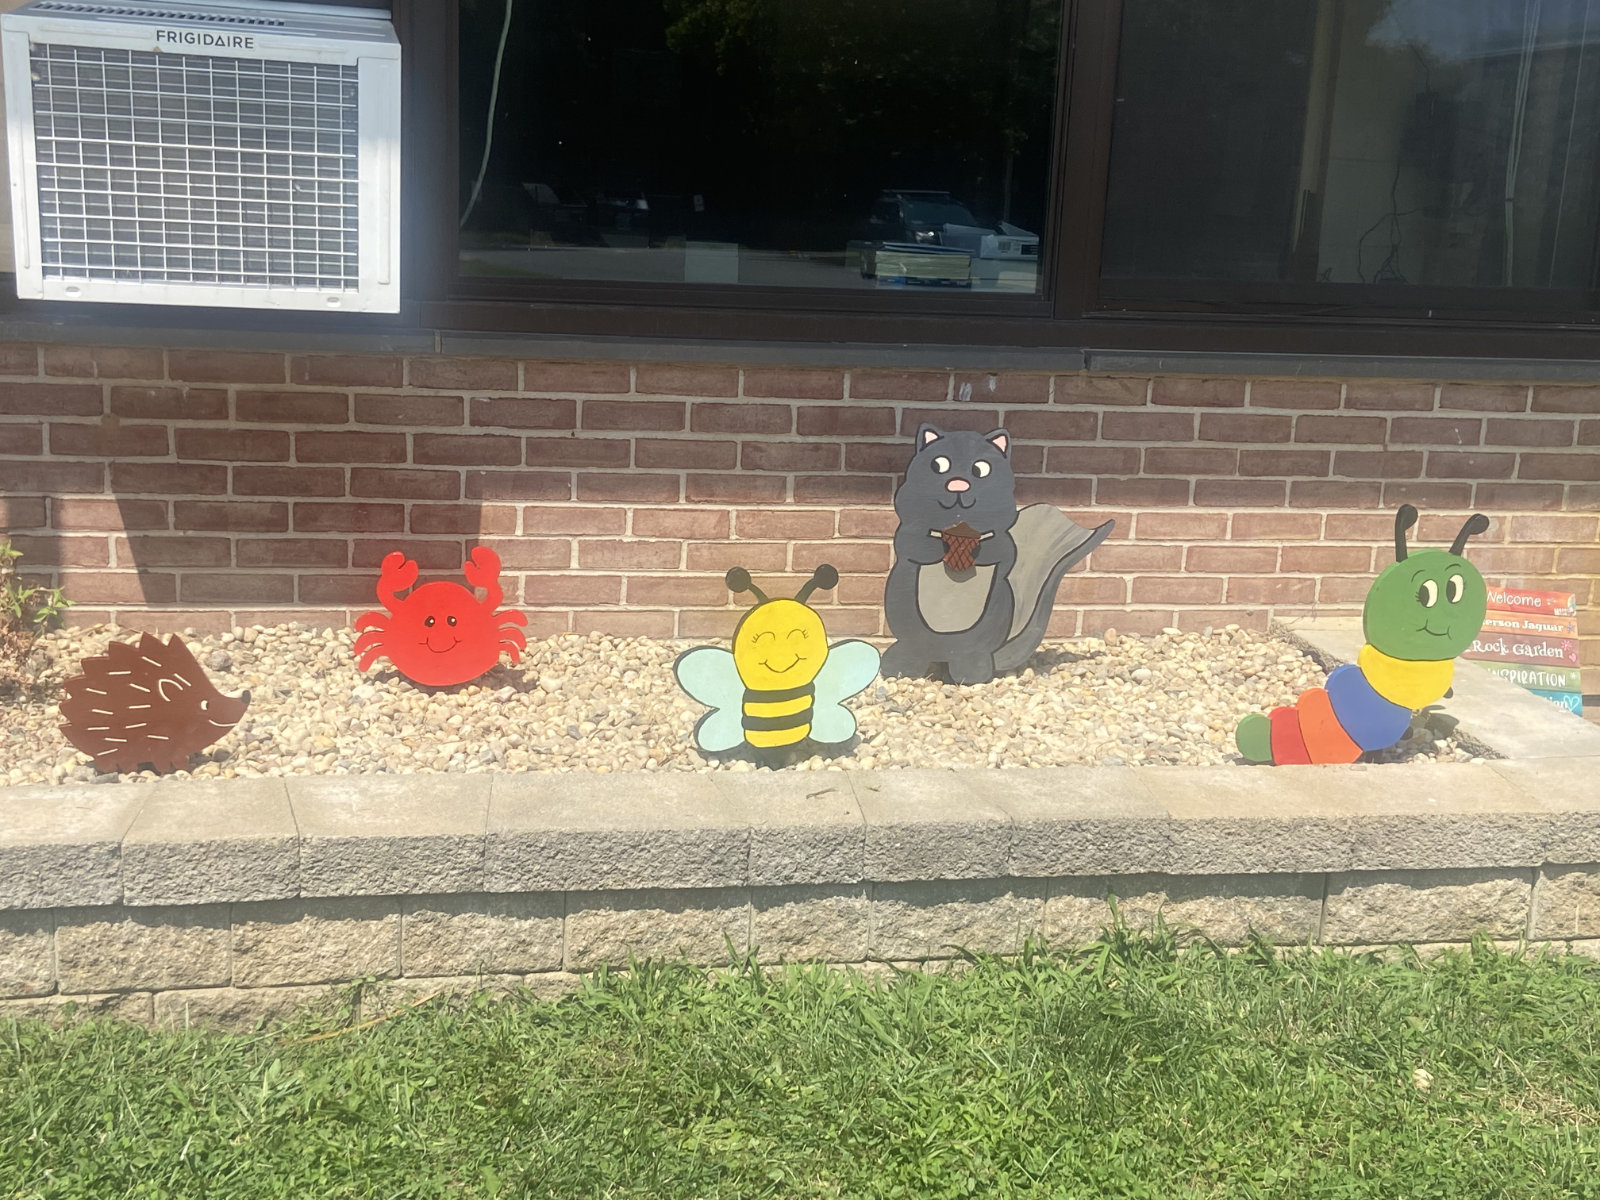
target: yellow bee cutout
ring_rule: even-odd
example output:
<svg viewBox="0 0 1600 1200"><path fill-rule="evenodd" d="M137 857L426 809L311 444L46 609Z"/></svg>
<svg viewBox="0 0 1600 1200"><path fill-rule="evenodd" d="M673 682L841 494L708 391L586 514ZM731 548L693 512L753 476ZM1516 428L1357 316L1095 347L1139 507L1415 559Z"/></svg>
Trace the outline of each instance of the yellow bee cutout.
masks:
<svg viewBox="0 0 1600 1200"><path fill-rule="evenodd" d="M835 567L820 565L794 599L771 600L753 584L747 569L730 568L725 581L733 593L752 592L760 602L743 616L734 633L731 652L717 647L698 647L685 652L674 663L674 673L684 692L712 709L695 727L695 743L706 753L724 753L746 743L770 762L781 760L808 737L819 744L846 743L856 733L856 719L841 703L865 689L878 674L880 652L868 643L853 638L828 646L822 618L804 602L817 589L831 590L839 581Z"/></svg>

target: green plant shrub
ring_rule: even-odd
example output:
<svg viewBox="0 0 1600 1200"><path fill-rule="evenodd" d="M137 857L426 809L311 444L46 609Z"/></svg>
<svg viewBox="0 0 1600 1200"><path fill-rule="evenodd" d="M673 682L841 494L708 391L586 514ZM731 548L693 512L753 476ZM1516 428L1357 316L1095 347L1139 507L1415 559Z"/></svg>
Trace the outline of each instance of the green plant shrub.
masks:
<svg viewBox="0 0 1600 1200"><path fill-rule="evenodd" d="M57 587L48 588L28 584L18 577L15 565L22 553L12 545L9 538L0 537L0 691L27 690L32 681L27 666L29 654L39 634L57 622L71 603Z"/></svg>

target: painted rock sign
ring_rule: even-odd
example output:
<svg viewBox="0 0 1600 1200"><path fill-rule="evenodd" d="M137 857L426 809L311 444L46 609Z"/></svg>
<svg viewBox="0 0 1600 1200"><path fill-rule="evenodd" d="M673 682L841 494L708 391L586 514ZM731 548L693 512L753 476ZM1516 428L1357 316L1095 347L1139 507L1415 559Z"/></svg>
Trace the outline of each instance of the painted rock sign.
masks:
<svg viewBox="0 0 1600 1200"><path fill-rule="evenodd" d="M1089 531L1049 504L1016 507L1010 435L1002 428L983 435L962 431L943 432L929 423L917 430L914 453L893 503L900 522L894 537L895 561L885 588L885 614L896 641L883 655L885 676L916 677L943 666L954 683L983 683L1026 662L1043 638L1062 576L1109 536L1115 522L1108 521Z"/></svg>
<svg viewBox="0 0 1600 1200"><path fill-rule="evenodd" d="M1570 712L1582 716L1581 676L1575 594L1491 586L1488 590L1489 607L1481 633L1462 657L1478 661L1485 670L1514 682Z"/></svg>
<svg viewBox="0 0 1600 1200"><path fill-rule="evenodd" d="M104 655L82 660L83 673L65 683L66 698L60 703L61 731L72 746L93 757L101 773L134 771L147 764L158 773L186 768L191 756L215 742L238 724L250 703L250 692L229 698L218 691L179 636L171 635L166 643L152 634L143 634L137 644L112 642Z"/></svg>
<svg viewBox="0 0 1600 1200"><path fill-rule="evenodd" d="M1244 716L1236 728L1236 743L1245 760L1262 764L1354 762L1363 752L1381 750L1401 740L1409 726L1412 712L1442 699L1452 684L1454 659L1478 637L1486 613L1487 589L1479 572L1462 557L1468 537L1488 529L1488 518L1475 513L1463 525L1448 552L1429 548L1408 554L1404 534L1417 521L1417 510L1407 503L1397 511L1395 526L1396 561L1381 573L1368 592L1362 616L1365 639L1355 664L1340 665L1330 674L1324 687L1306 690L1294 705Z"/></svg>
<svg viewBox="0 0 1600 1200"><path fill-rule="evenodd" d="M856 733L856 719L842 703L865 689L878 674L879 652L867 642L851 639L828 645L822 617L805 602L815 590L835 588L839 577L832 565L820 565L794 599L768 599L743 568L732 568L725 579L735 594L749 591L759 602L740 619L729 649L699 646L680 655L673 666L676 679L687 695L712 709L695 725L694 738L700 750L717 755L746 745L763 761L775 766L800 754L807 741L829 746L846 742Z"/></svg>
<svg viewBox="0 0 1600 1200"><path fill-rule="evenodd" d="M500 558L488 547L476 547L462 567L468 584L486 590L486 598L480 602L469 588L449 581L435 581L415 588L402 598L397 593L413 587L418 577L418 564L396 551L384 557L376 594L388 612L370 611L358 618L354 628L361 633L353 647L359 669L366 671L379 656L387 657L399 672L411 681L428 686L450 686L471 682L495 666L504 650L516 664L527 641L518 626L527 624L524 613L498 608L504 594L499 584Z"/></svg>

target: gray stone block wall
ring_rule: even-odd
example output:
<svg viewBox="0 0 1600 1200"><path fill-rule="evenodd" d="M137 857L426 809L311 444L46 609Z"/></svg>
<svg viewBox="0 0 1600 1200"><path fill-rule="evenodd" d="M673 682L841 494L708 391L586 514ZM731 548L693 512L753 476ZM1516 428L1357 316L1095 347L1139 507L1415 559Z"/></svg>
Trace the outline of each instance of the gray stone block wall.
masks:
<svg viewBox="0 0 1600 1200"><path fill-rule="evenodd" d="M1461 945L1480 935L1511 944L1531 939L1600 955L1600 802L1592 795L1593 757L1445 766L1244 769L1130 768L640 776L629 782L579 776L237 781L221 784L0 789L0 1015L106 1015L162 1024L244 1026L326 1004L374 1010L410 997L481 985L559 996L599 967L625 968L636 958L683 958L713 967L754 952L760 962L815 961L852 965L942 963L969 952L1014 953L1031 937L1062 946L1091 940L1115 920L1238 946L1259 935L1281 946Z"/></svg>

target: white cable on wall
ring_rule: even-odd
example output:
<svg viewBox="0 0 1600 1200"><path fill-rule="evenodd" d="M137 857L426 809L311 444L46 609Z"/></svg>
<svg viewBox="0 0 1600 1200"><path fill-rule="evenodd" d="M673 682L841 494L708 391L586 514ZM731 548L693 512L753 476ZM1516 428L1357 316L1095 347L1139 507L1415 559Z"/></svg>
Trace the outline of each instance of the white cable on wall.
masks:
<svg viewBox="0 0 1600 1200"><path fill-rule="evenodd" d="M495 58L491 89L486 118L485 144L481 161L468 202L461 216L458 228L463 228L479 200L491 154L498 94L506 45L511 25L515 0L506 0L504 21Z"/></svg>

